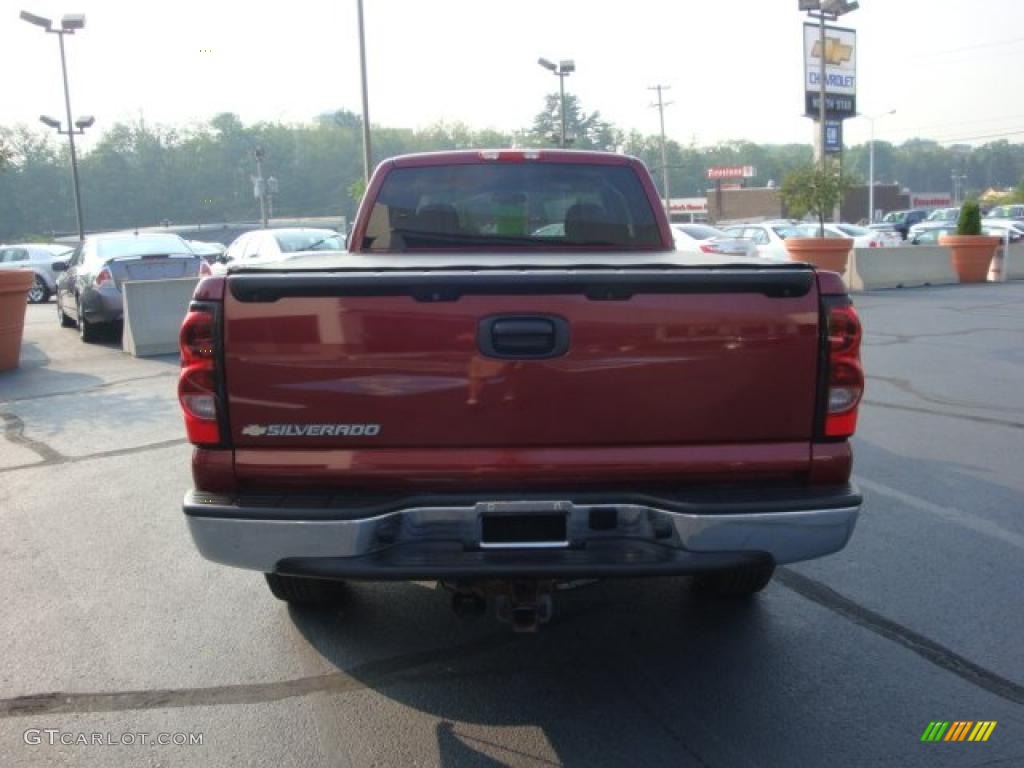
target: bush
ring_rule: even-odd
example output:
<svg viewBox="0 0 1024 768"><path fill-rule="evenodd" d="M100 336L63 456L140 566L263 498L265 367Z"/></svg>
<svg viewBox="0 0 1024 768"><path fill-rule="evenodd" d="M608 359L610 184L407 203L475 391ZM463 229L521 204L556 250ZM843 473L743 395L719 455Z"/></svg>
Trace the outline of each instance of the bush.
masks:
<svg viewBox="0 0 1024 768"><path fill-rule="evenodd" d="M976 201L971 200L964 203L960 211L957 226L957 235L981 235L981 215L979 206Z"/></svg>

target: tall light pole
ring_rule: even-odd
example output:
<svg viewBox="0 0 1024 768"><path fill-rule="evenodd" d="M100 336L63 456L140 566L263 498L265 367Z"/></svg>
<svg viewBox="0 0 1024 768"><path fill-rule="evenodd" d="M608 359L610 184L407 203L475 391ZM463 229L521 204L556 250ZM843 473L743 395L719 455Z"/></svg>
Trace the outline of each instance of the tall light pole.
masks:
<svg viewBox="0 0 1024 768"><path fill-rule="evenodd" d="M57 128L58 133L66 134L69 139L77 229L80 241L84 239L84 229L76 151L74 136L84 134L84 128L91 126L95 120L90 117L81 119L73 124L80 130L72 129L72 118L64 43L64 36L73 34L77 30L85 29L85 14L67 14L62 17L60 28L54 30L52 20L21 10L20 19L42 28L48 33L52 33L58 35L63 81L68 131L61 131L59 122L50 118L42 122Z"/></svg>
<svg viewBox="0 0 1024 768"><path fill-rule="evenodd" d="M266 180L263 176L262 163L264 153L262 147L256 147L253 152L256 166L256 174L253 178L255 196L259 199L260 207L261 226L264 230L268 228L267 193L267 187Z"/></svg>
<svg viewBox="0 0 1024 768"><path fill-rule="evenodd" d="M368 184L371 170L371 157L370 128L368 104L368 94L363 7L363 0L357 0L359 42L361 73L362 105L362 125L364 172L364 181Z"/></svg>
<svg viewBox="0 0 1024 768"><path fill-rule="evenodd" d="M560 103L561 119L560 142L559 146L563 148L566 146L566 105L564 83L564 79L570 74L575 71L575 65L573 60L560 60L557 65L553 62L542 57L538 59L538 64L552 72L559 78L560 86Z"/></svg>
<svg viewBox="0 0 1024 768"><path fill-rule="evenodd" d="M857 116L869 121L870 129L869 154L869 178L868 183L869 187L868 198L869 214L868 219L869 223L873 223L875 214L874 199L874 190L875 186L874 173L875 126L875 120L896 113L895 108L888 111L874 115L859 114Z"/></svg>
<svg viewBox="0 0 1024 768"><path fill-rule="evenodd" d="M663 102L663 91L671 87L659 84L648 88L648 90L656 90L658 94L658 101L657 106L659 110L661 147L661 159L663 180L664 198L664 202L666 217L671 221L669 179L664 118L664 107L672 103L670 102Z"/></svg>

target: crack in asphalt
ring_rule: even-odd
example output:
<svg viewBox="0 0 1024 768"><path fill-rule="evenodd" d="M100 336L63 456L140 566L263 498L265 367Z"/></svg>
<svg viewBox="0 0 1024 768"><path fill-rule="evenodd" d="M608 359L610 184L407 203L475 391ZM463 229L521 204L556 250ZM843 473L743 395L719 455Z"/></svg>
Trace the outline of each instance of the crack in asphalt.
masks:
<svg viewBox="0 0 1024 768"><path fill-rule="evenodd" d="M951 650L912 630L852 601L824 584L784 567L776 570L776 578L783 586L842 617L882 637L900 645L929 662L973 685L1015 704L1024 705L1024 686L1006 678L973 662Z"/></svg>
<svg viewBox="0 0 1024 768"><path fill-rule="evenodd" d="M0 719L45 714L79 714L117 711L267 703L318 693L343 693L370 688L379 688L409 677L425 668L452 663L517 642L520 638L509 629L481 637L457 646L418 651L356 665L349 670L276 682L228 685L197 688L175 688L132 691L71 693L59 692L26 695L0 700Z"/></svg>
<svg viewBox="0 0 1024 768"><path fill-rule="evenodd" d="M921 400L939 405L946 405L962 407L980 410L991 410L1000 412L1009 411L1024 412L1024 409L1017 408L1012 406L990 406L969 401L943 397L925 392L916 387L910 380L904 378L878 375L868 375L867 380L872 381L879 381L884 382L905 393Z"/></svg>
<svg viewBox="0 0 1024 768"><path fill-rule="evenodd" d="M866 346L890 346L907 343L921 339L954 337L986 332L994 332L1019 333L1018 329L998 327L985 327L979 328L937 333L927 333L907 334L872 331L868 334L870 338L861 342ZM879 342L871 341L875 337L883 337L887 341Z"/></svg>
<svg viewBox="0 0 1024 768"><path fill-rule="evenodd" d="M955 413L934 409L889 403L865 399L862 403L875 407L906 411L969 421L982 424L986 424L1016 429L1024 429L1024 422L1020 422L966 414Z"/></svg>
<svg viewBox="0 0 1024 768"><path fill-rule="evenodd" d="M178 376L178 370L121 379L102 383L92 386L73 390L39 394L23 397L0 400L0 405L25 402L67 396L87 394L91 392L124 384L161 378L170 378Z"/></svg>
<svg viewBox="0 0 1024 768"><path fill-rule="evenodd" d="M3 437L10 443L21 446L37 454L43 460L37 464L21 466L40 466L67 462L67 457L44 443L28 437L24 434L25 428L25 422L15 414L7 413L0 413L0 418L3 422Z"/></svg>
<svg viewBox="0 0 1024 768"><path fill-rule="evenodd" d="M175 438L139 446L109 450L80 456L67 456L58 452L42 443L22 436L13 438L6 428L10 414L0 414L5 422L5 431L3 436L10 441L27 447L41 456L42 461L0 468L0 474L44 467L78 463L95 460L136 454L184 444L188 442L187 438Z"/></svg>

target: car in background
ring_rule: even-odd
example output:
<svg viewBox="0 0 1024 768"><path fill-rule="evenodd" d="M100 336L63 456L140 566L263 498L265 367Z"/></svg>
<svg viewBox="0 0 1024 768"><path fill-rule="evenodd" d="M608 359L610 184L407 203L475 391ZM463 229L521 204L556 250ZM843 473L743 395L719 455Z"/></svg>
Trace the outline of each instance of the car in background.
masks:
<svg viewBox="0 0 1024 768"><path fill-rule="evenodd" d="M908 240L913 239L914 235L919 232L931 228L946 228L950 226L956 226L959 217L960 209L959 207L936 208L928 215L926 219L911 226L908 231Z"/></svg>
<svg viewBox="0 0 1024 768"><path fill-rule="evenodd" d="M854 240L854 248L868 248L883 247L889 245L889 239L881 232L864 227L846 223L837 223L831 224L825 223L826 236L846 237ZM813 236L817 236L817 225L811 225L814 230Z"/></svg>
<svg viewBox="0 0 1024 768"><path fill-rule="evenodd" d="M192 240L188 240L187 243L192 251L201 256L209 263L213 263L226 252L226 246L220 243Z"/></svg>
<svg viewBox="0 0 1024 768"><path fill-rule="evenodd" d="M956 234L956 223L947 223L943 226L935 226L915 231L910 236L907 241L907 245L938 245L940 237L950 234Z"/></svg>
<svg viewBox="0 0 1024 768"><path fill-rule="evenodd" d="M1002 205L993 208L986 214L985 218L990 219L1008 219L1020 221L1024 221L1024 205L1018 204Z"/></svg>
<svg viewBox="0 0 1024 768"><path fill-rule="evenodd" d="M1019 242L1024 238L1024 221L1020 221L1012 219L994 219L986 218L982 220L982 230L984 234L999 237L1003 240L1008 240L1011 244Z"/></svg>
<svg viewBox="0 0 1024 768"><path fill-rule="evenodd" d="M87 236L69 255L66 261L56 261L52 266L58 274L56 296L58 319L63 327L77 327L82 341L91 342L97 339L104 327L123 320L122 282L207 276L211 274L210 266L178 236L173 234L148 234L114 233Z"/></svg>
<svg viewBox="0 0 1024 768"><path fill-rule="evenodd" d="M724 227L720 230L730 237L750 240L754 243L758 257L776 260L789 260L789 255L784 243L785 238L792 236L805 236L801 230L802 223L794 220L783 220L779 219L752 224L733 225Z"/></svg>
<svg viewBox="0 0 1024 768"><path fill-rule="evenodd" d="M882 232L883 231L898 232L902 240L906 240L908 236L910 227L926 219L928 211L924 209L908 209L910 210L894 211L889 213L884 216L881 222L869 225L869 228Z"/></svg>
<svg viewBox="0 0 1024 768"><path fill-rule="evenodd" d="M345 251L345 237L334 230L310 228L279 228L273 229L257 230L245 233L236 238L218 260L221 266L214 273L223 273L228 265L239 265L250 266L287 259L290 254L304 253L314 251Z"/></svg>
<svg viewBox="0 0 1024 768"><path fill-rule="evenodd" d="M677 252L715 254L749 257L757 256L756 244L752 240L731 236L723 231L705 224L676 223L671 226Z"/></svg>
<svg viewBox="0 0 1024 768"><path fill-rule="evenodd" d="M982 234L998 237L1004 241L1008 239L1011 244L1020 242L1024 237L1024 222L1018 222L1011 220L998 220L984 219L982 223ZM944 235L955 235L957 230L956 222L947 222L945 226L927 228L914 233L908 243L914 245L938 245L940 237Z"/></svg>
<svg viewBox="0 0 1024 768"><path fill-rule="evenodd" d="M28 293L28 302L35 303L45 303L56 290L56 274L52 268L53 262L58 261L72 250L68 245L33 243L0 245L0 269L8 270L26 268L35 271L34 281Z"/></svg>

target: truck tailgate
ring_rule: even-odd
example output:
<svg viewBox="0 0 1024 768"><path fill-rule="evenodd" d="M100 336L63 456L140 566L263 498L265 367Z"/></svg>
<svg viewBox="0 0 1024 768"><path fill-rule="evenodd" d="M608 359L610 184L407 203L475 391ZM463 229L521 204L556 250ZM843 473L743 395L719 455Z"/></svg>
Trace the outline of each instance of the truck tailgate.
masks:
<svg viewBox="0 0 1024 768"><path fill-rule="evenodd" d="M803 444L799 461L807 461L812 434L819 344L818 298L813 271L792 266L784 269L654 270L487 272L360 273L232 275L225 300L225 366L232 440L237 449L372 451L430 449L523 450L543 461L543 448L591 449L764 444ZM504 355L537 328L517 322L554 322L567 332L564 349L557 355L523 359ZM487 348L496 328L510 330L511 347ZM346 461L336 466L341 481Z"/></svg>

